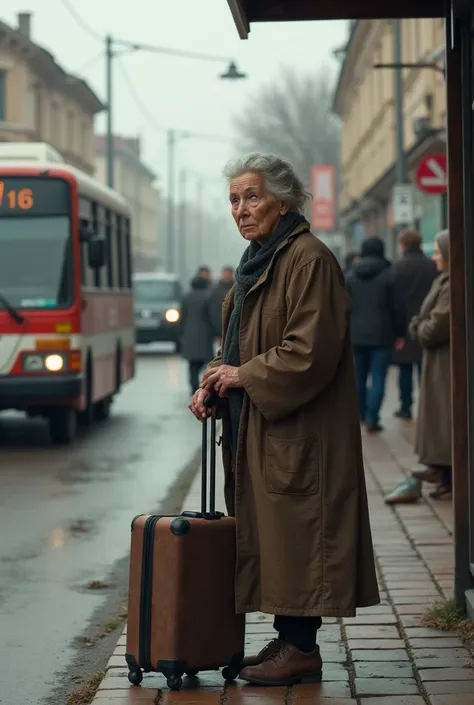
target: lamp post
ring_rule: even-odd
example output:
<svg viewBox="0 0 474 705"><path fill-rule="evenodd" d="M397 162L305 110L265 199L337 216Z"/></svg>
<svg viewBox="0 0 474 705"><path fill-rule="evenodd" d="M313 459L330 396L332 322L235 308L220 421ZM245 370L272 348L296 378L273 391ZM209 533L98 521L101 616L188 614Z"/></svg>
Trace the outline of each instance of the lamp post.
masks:
<svg viewBox="0 0 474 705"><path fill-rule="evenodd" d="M430 62L403 63L402 58L401 20L393 20L393 63L377 63L373 65L373 69L390 69L395 72L394 79L395 128L396 132L396 163L395 167L396 181L397 185L402 186L407 182L404 143L404 117L403 94L403 69L427 69L436 71L445 75L445 70L434 61Z"/></svg>
<svg viewBox="0 0 474 705"><path fill-rule="evenodd" d="M195 60L218 63L227 64L227 69L218 76L223 80L238 80L247 78L246 74L239 71L235 62L227 57L195 52L191 52L140 43L136 43L125 40L117 39L108 34L105 39L106 73L107 131L106 139L107 149L107 185L112 188L114 183L113 112L113 59L125 53L140 51L168 55Z"/></svg>

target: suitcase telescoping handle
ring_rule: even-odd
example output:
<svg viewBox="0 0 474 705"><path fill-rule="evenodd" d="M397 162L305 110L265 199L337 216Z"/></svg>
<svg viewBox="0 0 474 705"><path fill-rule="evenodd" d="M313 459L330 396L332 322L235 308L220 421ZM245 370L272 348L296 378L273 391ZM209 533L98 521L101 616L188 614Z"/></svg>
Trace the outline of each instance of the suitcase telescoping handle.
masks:
<svg viewBox="0 0 474 705"><path fill-rule="evenodd" d="M208 426L207 419L204 420L202 426L202 467L201 490L201 512L204 517L213 518L219 518L223 514L216 511L215 507L216 493L216 419L214 413L210 418L211 431L210 432L209 475L209 512L207 512L207 478L208 472L207 468L208 462ZM214 391L205 399L205 405L210 408L216 406L220 399L217 393Z"/></svg>

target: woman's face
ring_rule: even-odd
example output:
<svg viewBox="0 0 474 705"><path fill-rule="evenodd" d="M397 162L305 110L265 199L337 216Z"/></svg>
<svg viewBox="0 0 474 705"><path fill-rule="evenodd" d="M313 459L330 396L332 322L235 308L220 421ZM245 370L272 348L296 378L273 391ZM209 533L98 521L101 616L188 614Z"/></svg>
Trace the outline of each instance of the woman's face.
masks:
<svg viewBox="0 0 474 705"><path fill-rule="evenodd" d="M243 238L249 241L263 241L270 236L280 215L285 214L288 209L279 202L267 191L262 173L250 171L236 178L231 183L229 196L233 217Z"/></svg>
<svg viewBox="0 0 474 705"><path fill-rule="evenodd" d="M433 255L432 259L435 263L437 268L440 273L448 270L448 264L445 260L437 243L435 241Z"/></svg>

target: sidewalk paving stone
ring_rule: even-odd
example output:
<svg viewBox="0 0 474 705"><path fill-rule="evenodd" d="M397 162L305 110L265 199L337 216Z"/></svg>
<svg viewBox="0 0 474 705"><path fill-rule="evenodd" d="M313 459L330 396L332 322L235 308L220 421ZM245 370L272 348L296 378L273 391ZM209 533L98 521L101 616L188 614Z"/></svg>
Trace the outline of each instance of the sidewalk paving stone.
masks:
<svg viewBox="0 0 474 705"><path fill-rule="evenodd" d="M474 705L474 675L473 660L459 637L451 633L424 627L420 621L425 609L443 596L448 597L453 593L454 572L452 507L450 501L433 501L426 495L419 503L386 507L383 496L418 463L413 450L414 424L395 420L389 415L395 406L393 374L388 391L387 414L384 418L385 431L377 436L363 435L364 456L373 535L382 604L358 610L356 618L326 618L318 636L324 662L322 683L278 688L258 688L239 682L226 686L219 672L200 674L198 679L186 679L180 692L170 692L162 675L146 673L141 687L129 686L124 660L126 637L123 633L108 664L107 672L94 701L98 705L263 705ZM247 618L246 653L256 653L274 636L272 615L251 614ZM200 481L197 475L185 503L188 509L199 505ZM218 509L222 509L222 473L218 473L217 487L219 495Z"/></svg>

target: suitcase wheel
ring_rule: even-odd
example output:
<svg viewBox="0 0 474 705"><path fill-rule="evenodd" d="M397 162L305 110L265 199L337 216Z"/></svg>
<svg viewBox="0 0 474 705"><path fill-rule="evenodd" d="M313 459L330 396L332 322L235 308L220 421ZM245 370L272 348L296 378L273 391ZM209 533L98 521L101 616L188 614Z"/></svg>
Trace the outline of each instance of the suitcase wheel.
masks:
<svg viewBox="0 0 474 705"><path fill-rule="evenodd" d="M128 678L129 682L133 685L138 685L142 682L143 678L143 674L140 668L131 668L129 669Z"/></svg>
<svg viewBox="0 0 474 705"><path fill-rule="evenodd" d="M170 690L174 690L175 691L180 690L183 684L183 681L181 677L176 675L172 675L167 678L167 686L168 686Z"/></svg>
<svg viewBox="0 0 474 705"><path fill-rule="evenodd" d="M231 682L235 680L239 674L239 672L234 665L231 665L224 667L222 671L222 675L226 682Z"/></svg>
<svg viewBox="0 0 474 705"><path fill-rule="evenodd" d="M186 675L191 678L193 678L197 676L199 672L198 670L188 670L187 672L186 670Z"/></svg>

